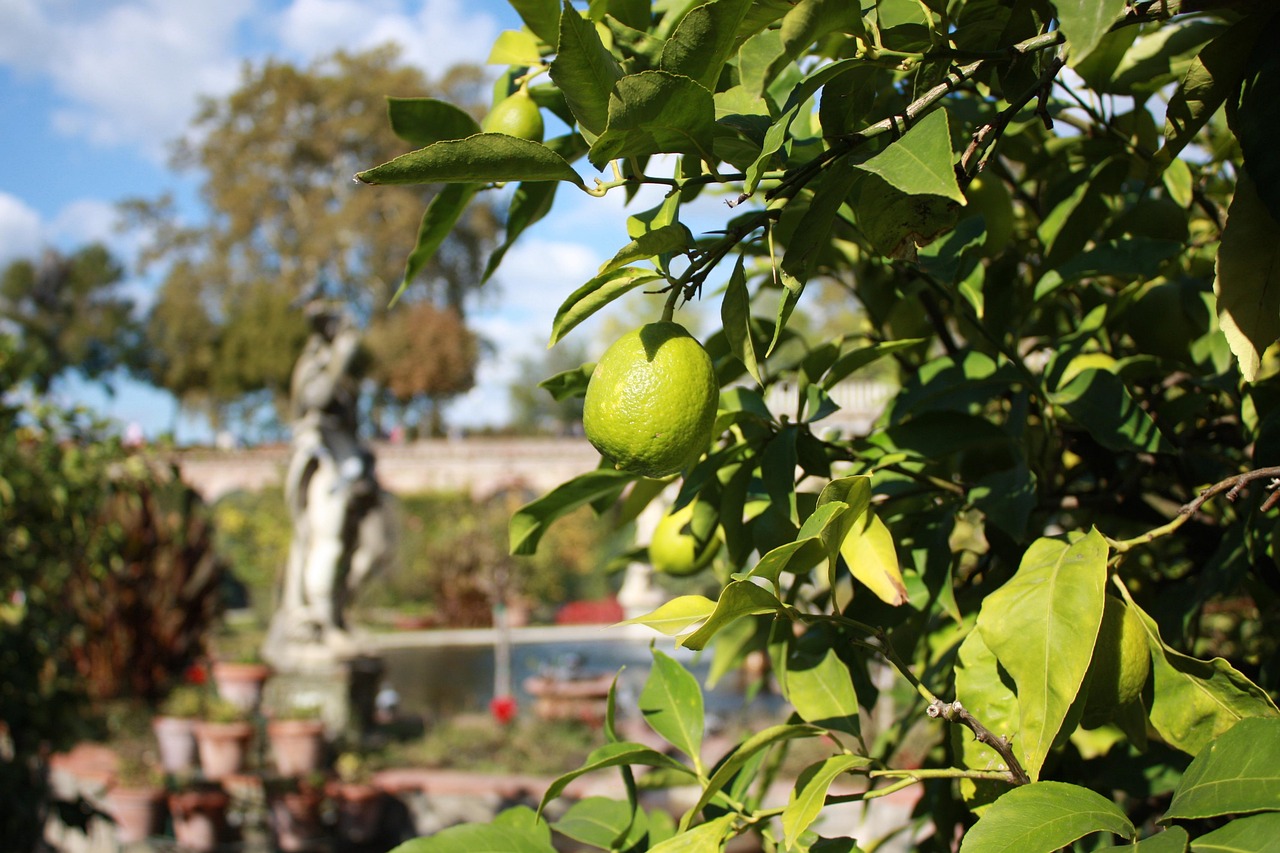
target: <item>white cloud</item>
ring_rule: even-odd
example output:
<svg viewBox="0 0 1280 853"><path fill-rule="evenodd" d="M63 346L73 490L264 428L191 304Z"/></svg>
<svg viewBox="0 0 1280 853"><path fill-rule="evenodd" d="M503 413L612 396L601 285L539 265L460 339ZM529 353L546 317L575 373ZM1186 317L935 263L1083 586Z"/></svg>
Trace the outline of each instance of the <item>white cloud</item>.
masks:
<svg viewBox="0 0 1280 853"><path fill-rule="evenodd" d="M0 191L0 266L19 258L36 256L42 247L42 227L39 214L20 199Z"/></svg>
<svg viewBox="0 0 1280 853"><path fill-rule="evenodd" d="M496 22L490 15L469 11L461 0L426 0L412 10L404 11L399 4L390 0L293 0L280 19L280 37L282 44L292 52L305 56L321 55L339 48L351 50L368 48L394 41L402 46L404 59L437 76L453 65L465 62L483 63L498 29Z"/></svg>
<svg viewBox="0 0 1280 853"><path fill-rule="evenodd" d="M120 219L117 207L112 203L98 199L80 199L69 204L60 210L48 229L53 241L59 245L74 246L92 242L100 242L111 245L119 251L121 242L118 227Z"/></svg>

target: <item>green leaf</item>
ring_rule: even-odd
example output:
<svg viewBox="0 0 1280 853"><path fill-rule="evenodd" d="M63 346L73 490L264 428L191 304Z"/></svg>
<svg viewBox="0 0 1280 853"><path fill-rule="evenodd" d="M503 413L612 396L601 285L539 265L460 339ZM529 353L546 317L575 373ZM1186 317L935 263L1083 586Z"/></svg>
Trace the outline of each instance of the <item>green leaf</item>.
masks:
<svg viewBox="0 0 1280 853"><path fill-rule="evenodd" d="M649 848L648 853L721 853L726 838L734 834L735 814L725 814L691 829L684 828L673 836Z"/></svg>
<svg viewBox="0 0 1280 853"><path fill-rule="evenodd" d="M589 379L594 367L594 363L588 363L576 368L558 373L539 383L539 387L543 388L549 392L554 400L558 402L572 398L584 396Z"/></svg>
<svg viewBox="0 0 1280 853"><path fill-rule="evenodd" d="M608 102L608 121L604 131L591 147L587 158L599 169L612 159L646 156L661 153L690 154L710 161L715 124L715 106L711 92L691 79L661 71L645 71L622 78L613 89Z"/></svg>
<svg viewBox="0 0 1280 853"><path fill-rule="evenodd" d="M402 280L391 300L392 306L427 265L456 223L478 189L476 185L459 183L447 185L431 199L421 221L415 246L408 258Z"/></svg>
<svg viewBox="0 0 1280 853"><path fill-rule="evenodd" d="M541 53L537 37L523 30L509 30L501 32L495 41L486 60L486 64L526 66L535 65L541 63Z"/></svg>
<svg viewBox="0 0 1280 853"><path fill-rule="evenodd" d="M685 252L694 246L694 240L686 225L676 222L645 231L637 236L617 252L612 259L604 263L599 270L600 275L608 273L634 262L669 253Z"/></svg>
<svg viewBox="0 0 1280 853"><path fill-rule="evenodd" d="M544 824L540 829L531 824L509 818L505 821L496 819L488 824L460 824L446 828L432 835L411 840L394 848L393 853L479 853L486 851L509 853L555 853L556 848L552 844Z"/></svg>
<svg viewBox="0 0 1280 853"><path fill-rule="evenodd" d="M781 612L785 607L774 594L748 580L738 580L725 586L713 612L703 625L681 641L681 645L693 649L702 649L720 629L741 617Z"/></svg>
<svg viewBox="0 0 1280 853"><path fill-rule="evenodd" d="M531 181L553 180L570 182L583 188L583 180L564 158L539 143L497 133L481 133L462 139L437 142L357 174L356 178L363 183L387 185L432 183Z"/></svg>
<svg viewBox="0 0 1280 853"><path fill-rule="evenodd" d="M609 271L595 277L574 291L558 309L552 324L552 333L549 346L558 342L573 328L625 293L637 287L663 279L661 275L652 270L628 267Z"/></svg>
<svg viewBox="0 0 1280 853"><path fill-rule="evenodd" d="M804 522L795 541L786 543L766 553L749 573L751 577L765 578L775 585L783 571L798 575L807 572L825 560L833 559L856 517L847 503L834 501L817 508Z"/></svg>
<svg viewBox="0 0 1280 853"><path fill-rule="evenodd" d="M828 170L819 184L810 203L798 223L783 259L783 269L801 281L807 281L822 252L829 248L832 226L860 175L853 169Z"/></svg>
<svg viewBox="0 0 1280 853"><path fill-rule="evenodd" d="M1189 837L1186 831L1180 827L1173 827L1131 844L1104 848L1094 853L1187 853Z"/></svg>
<svg viewBox="0 0 1280 853"><path fill-rule="evenodd" d="M822 729L811 725L782 724L769 727L747 738L718 766L696 804L681 819L681 830L686 829L698 813L710 803L715 797L760 751L790 739L818 737L826 733Z"/></svg>
<svg viewBox="0 0 1280 853"><path fill-rule="evenodd" d="M675 759L642 744L624 741L602 745L590 753L584 765L557 778L548 788L541 801L539 812L550 802L558 797L572 781L586 774L613 767L623 767L635 765L648 766L687 775L692 779L696 779L694 771ZM504 848L492 848L497 853Z"/></svg>
<svg viewBox="0 0 1280 853"><path fill-rule="evenodd" d="M855 168L878 175L892 187L909 195L931 195L945 197L964 205L966 199L957 182L954 169L954 155L946 110L935 110L922 118L901 137L871 158L859 164Z"/></svg>
<svg viewBox="0 0 1280 853"><path fill-rule="evenodd" d="M550 45L556 45L559 30L560 14L560 5L558 0L510 0L510 5L514 8L526 25L539 39Z"/></svg>
<svg viewBox="0 0 1280 853"><path fill-rule="evenodd" d="M898 351L910 348L924 342L925 338L913 338L879 343L855 349L841 355L830 367L822 378L822 387L829 391L856 371Z"/></svg>
<svg viewBox="0 0 1280 853"><path fill-rule="evenodd" d="M932 195L916 196L895 188L877 174L866 173L851 192L850 201L858 225L877 252L888 257L912 258L917 247L933 240L936 236L954 225L960 206L951 199Z"/></svg>
<svg viewBox="0 0 1280 853"><path fill-rule="evenodd" d="M1067 38L1071 66L1073 66L1088 56L1111 27L1122 16L1126 0L1055 0L1060 29Z"/></svg>
<svg viewBox="0 0 1280 853"><path fill-rule="evenodd" d="M1075 841L1096 832L1109 832L1131 840L1136 836L1136 830L1123 812L1111 801L1091 790L1066 783L1045 781L1016 788L997 799L965 835L960 848L961 853L1049 853L1070 845Z"/></svg>
<svg viewBox="0 0 1280 853"><path fill-rule="evenodd" d="M818 726L860 736L858 701L849 669L833 648L828 647L820 654L799 649L790 656L785 676L784 694L802 720Z"/></svg>
<svg viewBox="0 0 1280 853"><path fill-rule="evenodd" d="M691 78L709 90L714 91L724 65L736 46L738 31L751 0L712 0L690 10L680 21L664 45L660 65L661 70Z"/></svg>
<svg viewBox="0 0 1280 853"><path fill-rule="evenodd" d="M1192 853L1280 853L1280 813L1269 812L1234 820L1222 827L1192 840L1190 847Z"/></svg>
<svg viewBox="0 0 1280 853"><path fill-rule="evenodd" d="M1081 686L1090 662L1103 611L1108 549L1104 538L1094 529L1088 535L1071 544L1055 539L1037 539L1026 552L1014 577L985 599L976 622L985 642L1014 680L1020 708L1020 726L1015 739L1028 775L1035 780Z"/></svg>
<svg viewBox="0 0 1280 853"><path fill-rule="evenodd" d="M502 244L495 249L489 259L482 277L482 283L487 281L497 269L506 253L524 230L541 219L551 210L559 183L555 181L520 182L509 203Z"/></svg>
<svg viewBox="0 0 1280 853"><path fill-rule="evenodd" d="M721 304L721 316L722 326L732 354L740 360L757 384L762 384L758 355L751 327L751 305L744 272L744 257L740 255L731 274Z"/></svg>
<svg viewBox="0 0 1280 853"><path fill-rule="evenodd" d="M552 522L579 507L597 500L617 498L626 484L637 478L635 474L611 469L601 469L582 474L558 486L546 495L527 504L516 511L509 523L510 554L526 555L535 553L540 538Z"/></svg>
<svg viewBox="0 0 1280 853"><path fill-rule="evenodd" d="M861 35L865 31L860 4L850 3L845 0L801 0L782 18L781 29L782 42L789 59L795 59L817 41L832 32L842 32L852 35Z"/></svg>
<svg viewBox="0 0 1280 853"><path fill-rule="evenodd" d="M587 797L572 804L561 818L552 824L554 830L579 842L606 850L613 849L618 839L636 836L637 843L644 830L644 813L640 810L635 810L625 801L600 796ZM627 849L628 845L623 845L620 849ZM632 832L634 825L638 832Z"/></svg>
<svg viewBox="0 0 1280 853"><path fill-rule="evenodd" d="M1215 817L1225 815L1280 810L1280 717L1243 719L1200 751L1185 771L1162 821Z"/></svg>
<svg viewBox="0 0 1280 853"><path fill-rule="evenodd" d="M1003 678L997 659L984 642L981 631L971 630L960 645L955 672L955 697L996 735L1011 740L1018 729L1020 717L1018 700L1010 684ZM1008 770L997 752L990 747L979 742L963 726L951 726L952 747L961 758L962 767L979 770ZM1009 788L1006 784L993 781L961 779L960 790L965 800L976 812L979 807L994 800Z"/></svg>
<svg viewBox="0 0 1280 853"><path fill-rule="evenodd" d="M1230 205L1217 257L1214 287L1219 322L1246 381L1252 382L1257 376L1263 352L1280 337L1280 224L1271 215L1260 199L1249 175L1241 169L1233 200Z"/></svg>
<svg viewBox="0 0 1280 853"><path fill-rule="evenodd" d="M851 770L867 767L871 762L867 757L853 755L837 755L807 767L798 777L787 806L782 813L781 820L787 849L792 848L801 834L808 829L824 808L828 790L837 777Z"/></svg>
<svg viewBox="0 0 1280 853"><path fill-rule="evenodd" d="M1280 712L1267 694L1220 657L1206 662L1179 653L1163 644L1156 622L1130 600L1129 605L1141 618L1152 655L1152 674L1154 689L1149 715L1152 726L1170 746L1192 755L1199 753L1211 741L1247 718L1280 716Z"/></svg>
<svg viewBox="0 0 1280 853"><path fill-rule="evenodd" d="M1133 398L1121 377L1114 372L1096 368L1089 368L1075 375L1067 384L1050 395L1051 402L1064 409L1102 445L1110 450L1124 452L1170 453L1174 448L1165 438L1146 410Z"/></svg>
<svg viewBox="0 0 1280 853"><path fill-rule="evenodd" d="M450 103L432 98L392 98L387 98L389 119L393 130L400 138L419 148L441 141L460 139L480 133L480 125L469 113Z"/></svg>
<svg viewBox="0 0 1280 853"><path fill-rule="evenodd" d="M649 613L628 619L619 624L635 624L644 625L668 636L676 636L689 631L709 618L716 611L717 603L703 595L690 595L677 596Z"/></svg>
<svg viewBox="0 0 1280 853"><path fill-rule="evenodd" d="M1276 51L1270 38L1275 19L1273 11L1271 19L1255 20L1255 31L1264 31L1262 44L1250 53L1249 62L1244 70L1244 80L1239 99L1230 123L1238 139L1243 157L1243 168L1251 177L1260 200L1273 219L1280 219L1280 155L1276 150L1275 140L1280 133L1280 121L1276 116L1275 106L1280 97L1280 52Z"/></svg>
<svg viewBox="0 0 1280 853"><path fill-rule="evenodd" d="M622 76L622 71L617 61L604 45L593 23L586 19L565 0L563 11L559 18L558 53L550 68L550 76L563 93L570 110L581 127L592 135L598 135L603 131L608 121L610 93Z"/></svg>
<svg viewBox="0 0 1280 853"><path fill-rule="evenodd" d="M639 709L648 725L669 743L692 758L696 767L701 768L700 754L705 723L702 694L697 679L672 658L659 650L653 649L653 667L639 698Z"/></svg>

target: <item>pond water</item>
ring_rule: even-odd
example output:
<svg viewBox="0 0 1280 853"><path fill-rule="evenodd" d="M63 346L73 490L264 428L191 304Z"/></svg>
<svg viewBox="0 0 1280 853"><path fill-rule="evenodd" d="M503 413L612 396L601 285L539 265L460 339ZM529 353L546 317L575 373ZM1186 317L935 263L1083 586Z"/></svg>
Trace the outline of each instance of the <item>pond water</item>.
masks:
<svg viewBox="0 0 1280 853"><path fill-rule="evenodd" d="M384 680L398 692L402 711L432 718L466 712L484 711L494 696L497 665L495 647L496 633L491 631L417 632L380 638L378 653L386 666ZM512 690L521 708L531 706L532 698L522 686L526 678L550 672L575 671L580 674L618 673L618 708L634 707L648 675L653 659L649 644L654 635L607 629L518 629L511 631L510 664ZM703 692L707 713L728 718L741 715L744 711L770 713L782 704L774 695L761 695L746 706L741 681L731 673L712 690ZM660 650L684 664L704 685L711 657L676 647L668 640L657 644Z"/></svg>

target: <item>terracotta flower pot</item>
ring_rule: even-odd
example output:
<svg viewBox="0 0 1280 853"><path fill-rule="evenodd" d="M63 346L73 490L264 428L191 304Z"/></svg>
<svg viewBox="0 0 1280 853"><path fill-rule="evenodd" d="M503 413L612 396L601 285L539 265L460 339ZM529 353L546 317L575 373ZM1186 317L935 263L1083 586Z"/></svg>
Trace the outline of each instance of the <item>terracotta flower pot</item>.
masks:
<svg viewBox="0 0 1280 853"><path fill-rule="evenodd" d="M245 767L254 731L253 725L248 722L222 722L196 721L194 730L201 768L204 776L212 780L218 780L241 771Z"/></svg>
<svg viewBox="0 0 1280 853"><path fill-rule="evenodd" d="M282 791L268 794L268 806L269 820L274 834L276 847L280 850L289 852L306 850L324 833L321 817L322 794L319 789L305 788L300 790Z"/></svg>
<svg viewBox="0 0 1280 853"><path fill-rule="evenodd" d="M121 845L139 843L159 833L163 822L164 791L156 787L113 787L108 791L106 799L107 809L115 824L115 835Z"/></svg>
<svg viewBox="0 0 1280 853"><path fill-rule="evenodd" d="M229 827L227 816L230 798L224 791L216 788L187 790L170 793L168 801L176 841L181 848L199 853L208 853L229 839Z"/></svg>
<svg viewBox="0 0 1280 853"><path fill-rule="evenodd" d="M157 741L160 763L166 773L180 775L188 773L196 767L196 744L194 734L195 719L183 717L157 716L152 721L152 727Z"/></svg>
<svg viewBox="0 0 1280 853"><path fill-rule="evenodd" d="M259 663L245 663L226 661L215 661L212 666L212 674L219 696L234 703L245 711L256 712L261 702L264 684L271 674L270 665Z"/></svg>
<svg viewBox="0 0 1280 853"><path fill-rule="evenodd" d="M325 728L322 719L280 719L267 722L267 735L276 769L283 776L301 776L319 769L323 764L325 745Z"/></svg>
<svg viewBox="0 0 1280 853"><path fill-rule="evenodd" d="M330 790L337 809L337 830L342 839L355 844L368 844L377 837L386 796L385 792L373 784L354 782L336 782Z"/></svg>

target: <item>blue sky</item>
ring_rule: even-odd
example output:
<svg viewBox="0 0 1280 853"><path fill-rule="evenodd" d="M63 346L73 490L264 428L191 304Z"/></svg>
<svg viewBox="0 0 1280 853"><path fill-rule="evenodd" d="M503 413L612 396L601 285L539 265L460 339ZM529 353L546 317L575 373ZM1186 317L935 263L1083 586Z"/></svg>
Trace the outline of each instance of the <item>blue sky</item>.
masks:
<svg viewBox="0 0 1280 853"><path fill-rule="evenodd" d="M401 43L407 59L436 74L455 62L483 62L497 33L520 24L512 9L502 0L161 0L0 0L0 232L0 266L18 257L36 257L46 245L68 250L91 240L105 240L124 261L132 263L137 247L116 229L115 203L130 196L154 197L173 190L195 214L191 177L175 174L166 167L166 145L184 132L200 95L222 95L234 89L242 64L278 55L301 63L339 48L358 49L393 40ZM499 423L506 417L506 389L519 358L536 354L544 346L556 306L626 239L620 194L597 201L566 187L567 210L529 230L522 245L508 255L497 283L498 293L472 312L473 325L498 345L496 356L482 364L478 389L451 405L447 416L454 424L474 426ZM80 383L66 382L58 392L64 401L84 402L126 423L137 422L152 435L175 424L176 406L167 395L126 383L113 399ZM179 439L205 437L198 422L179 422ZM145 301L150 283L135 278L128 284ZM602 345L588 338L594 356Z"/></svg>

